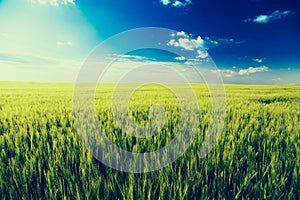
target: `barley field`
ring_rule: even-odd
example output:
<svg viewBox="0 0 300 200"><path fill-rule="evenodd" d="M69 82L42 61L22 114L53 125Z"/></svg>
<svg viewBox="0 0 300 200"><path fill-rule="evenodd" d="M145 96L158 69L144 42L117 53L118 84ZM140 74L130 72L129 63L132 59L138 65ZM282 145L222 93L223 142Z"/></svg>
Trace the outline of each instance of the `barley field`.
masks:
<svg viewBox="0 0 300 200"><path fill-rule="evenodd" d="M197 84L192 86L197 96L200 110L200 122L195 140L183 155L173 163L161 169L145 173L126 173L107 167L92 156L80 139L75 124L72 106L74 83L26 83L0 82L0 199L162 199L300 199L300 181L300 86L262 86L240 85L225 85L226 95L226 117L222 133L214 149L204 157L199 157L198 152L204 135L207 134L211 118L209 94L205 85ZM99 124L108 138L121 148L135 152L147 152L156 150L168 144L175 137L180 121L180 109L176 97L168 90L159 86L145 86L136 91L132 96L129 105L131 118L135 123L143 125L149 123L149 107L155 103L164 107L166 111L165 122L154 138L140 138L129 136L123 132L113 120L110 102L114 84L105 84L98 87L95 97L95 105Z"/></svg>

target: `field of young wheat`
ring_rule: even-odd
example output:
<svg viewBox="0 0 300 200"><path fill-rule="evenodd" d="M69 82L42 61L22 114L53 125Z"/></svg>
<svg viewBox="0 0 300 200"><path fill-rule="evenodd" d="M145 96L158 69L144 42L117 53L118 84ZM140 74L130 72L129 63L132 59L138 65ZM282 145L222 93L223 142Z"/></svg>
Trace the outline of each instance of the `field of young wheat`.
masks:
<svg viewBox="0 0 300 200"><path fill-rule="evenodd" d="M204 157L199 157L199 151L204 135L208 133L211 116L211 106L208 92L205 85L192 85L198 99L200 121L195 139L185 153L176 161L162 169L146 173L128 173L119 171L106 166L93 157L80 139L72 108L72 101L74 85L65 83L18 83L0 82L0 199L146 199L300 199L300 88L300 86L267 86L225 85L226 95L226 117L222 133L212 151ZM163 147L173 139L180 125L180 111L179 102L171 91L159 86L145 86L133 93L129 103L130 117L135 123L142 125L149 123L149 107L155 103L164 107L166 114L165 121L155 137L145 138L133 137L123 132L114 121L110 106L114 84L99 85L95 98L95 108L100 127L108 138L123 149L135 152L151 152Z"/></svg>

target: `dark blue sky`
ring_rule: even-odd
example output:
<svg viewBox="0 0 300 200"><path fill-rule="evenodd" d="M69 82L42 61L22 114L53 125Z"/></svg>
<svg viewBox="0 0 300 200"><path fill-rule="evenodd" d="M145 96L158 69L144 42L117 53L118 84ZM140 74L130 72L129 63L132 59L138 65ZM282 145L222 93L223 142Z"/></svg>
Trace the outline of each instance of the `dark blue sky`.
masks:
<svg viewBox="0 0 300 200"><path fill-rule="evenodd" d="M85 1L77 1L79 6L85 15L99 32L103 39L123 31L134 28L150 26L163 27L194 34L199 35L203 38L208 37L213 40L224 39L234 39L234 42L220 42L220 46L209 49L209 53L220 68L238 65L251 65L255 61L251 60L264 58L266 63L270 64L273 68L296 67L300 66L299 52L300 41L299 37L300 33L300 2L295 0L234 0L202 0L192 1L192 4L182 7L165 6L157 0L143 1L137 0L121 1L111 0L113 1L100 0L96 1L90 0ZM244 22L243 20L257 17L255 16L272 14L275 10L284 11L291 11L291 14L275 20L265 23Z"/></svg>
<svg viewBox="0 0 300 200"><path fill-rule="evenodd" d="M115 0L46 0L18 1L0 0L0 45L0 58L2 74L1 79L18 80L37 80L34 75L30 75L26 78L14 75L21 70L23 74L40 74L43 79L51 81L75 80L77 70L73 70L69 76L67 70L63 71L63 65L79 65L92 49L102 41L118 33L135 28L146 27L160 27L172 29L185 34L189 41L193 43L200 36L206 43L206 49L224 76L224 81L230 83L253 83L284 84L299 83L300 61L299 47L300 43L300 2L296 0L164 0L129 0L125 1ZM61 78L51 78L50 71L52 63L58 63L56 72L61 72ZM139 54L148 57L154 57L159 54L148 51ZM45 60L46 65L41 71L36 62ZM161 55L160 60L174 62L173 56L166 56L163 60ZM29 67L21 67L21 64L32 64L28 72ZM49 69L47 76L43 74L46 68Z"/></svg>

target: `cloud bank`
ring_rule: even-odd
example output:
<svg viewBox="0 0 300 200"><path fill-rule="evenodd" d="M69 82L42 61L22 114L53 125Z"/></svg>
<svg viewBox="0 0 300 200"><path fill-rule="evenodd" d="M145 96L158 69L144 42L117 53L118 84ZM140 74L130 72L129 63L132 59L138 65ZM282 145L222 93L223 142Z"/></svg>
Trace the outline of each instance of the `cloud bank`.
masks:
<svg viewBox="0 0 300 200"><path fill-rule="evenodd" d="M193 3L192 2L191 0L160 0L161 3L166 6L179 7L184 7Z"/></svg>
<svg viewBox="0 0 300 200"><path fill-rule="evenodd" d="M237 73L240 75L248 75L253 73L264 72L271 71L268 67L264 66L260 66L262 67L250 67L247 69L242 69Z"/></svg>
<svg viewBox="0 0 300 200"><path fill-rule="evenodd" d="M238 71L237 71L230 69L219 70L215 70L212 72L217 72L222 74L226 77L232 77L236 75L241 75L239 76L254 74L254 73L267 72L271 71L271 69L265 66L260 66L262 67L250 67L246 69L241 69ZM233 68L236 69L236 67Z"/></svg>
<svg viewBox="0 0 300 200"><path fill-rule="evenodd" d="M219 43L207 37L204 40L200 35L195 38L192 37L192 34L188 34L183 31L182 31L175 33L171 34L171 38L166 45L181 48L182 50L191 51L195 51L196 54L195 58L198 59L204 59L208 57L209 56L206 50L215 46L218 46ZM178 58L174 60L180 60Z"/></svg>
<svg viewBox="0 0 300 200"><path fill-rule="evenodd" d="M259 15L254 18L249 18L242 21L246 22L261 23L261 24L271 22L269 21L273 21L285 18L288 15L292 14L293 12L289 10L283 11L282 11L277 10L272 13L267 15L268 14Z"/></svg>
<svg viewBox="0 0 300 200"><path fill-rule="evenodd" d="M251 60L257 63L263 63L265 59L266 61L266 58L265 58L256 58L258 59L253 59Z"/></svg>
<svg viewBox="0 0 300 200"><path fill-rule="evenodd" d="M59 7L61 5L75 5L75 0L31 0L31 3L36 4L38 4L47 5L47 4L55 7Z"/></svg>

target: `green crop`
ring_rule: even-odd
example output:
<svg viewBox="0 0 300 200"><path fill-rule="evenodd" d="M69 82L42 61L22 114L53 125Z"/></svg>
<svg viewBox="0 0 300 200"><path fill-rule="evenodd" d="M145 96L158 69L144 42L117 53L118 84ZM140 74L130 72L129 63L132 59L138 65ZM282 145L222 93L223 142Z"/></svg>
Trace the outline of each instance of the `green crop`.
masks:
<svg viewBox="0 0 300 200"><path fill-rule="evenodd" d="M225 85L227 106L225 123L222 134L213 150L203 158L198 155L204 135L208 133L211 116L211 108L209 93L204 85L196 84L192 86L197 96L200 110L200 122L197 136L184 155L165 168L152 172L137 174L121 172L106 166L94 158L79 139L72 110L72 98L74 85L65 83L15 83L1 82L0 87L0 199L162 199L300 199L300 158L300 86L257 86ZM180 107L175 95L165 88L155 85L141 87L133 94L129 103L130 119L141 126L149 123L149 109L151 105L158 104L165 108L166 114L165 122L158 134L150 138L139 138L131 136L125 132L114 121L110 106L114 84L105 84L98 87L95 97L97 118L102 129L108 138L121 148L135 152L146 152L158 150L172 141L180 124Z"/></svg>

